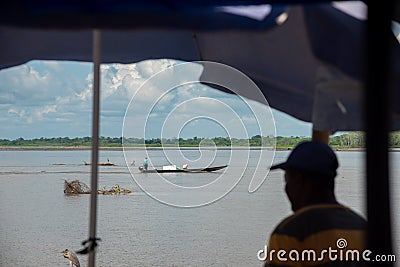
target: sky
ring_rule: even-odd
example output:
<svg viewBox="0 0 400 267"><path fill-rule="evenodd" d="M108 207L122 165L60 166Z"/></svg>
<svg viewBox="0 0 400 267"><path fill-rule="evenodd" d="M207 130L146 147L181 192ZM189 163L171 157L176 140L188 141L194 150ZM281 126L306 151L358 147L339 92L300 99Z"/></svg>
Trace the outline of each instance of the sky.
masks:
<svg viewBox="0 0 400 267"><path fill-rule="evenodd" d="M265 135L272 134L279 136L311 136L312 125L261 104L232 95L226 94L198 83L193 83L194 77L199 71L195 68L190 68L183 71L166 71L179 62L172 60L150 60L132 64L103 64L101 68L101 102L100 135L114 137L126 136L151 138L164 137L203 137L226 136L244 138L259 134ZM93 76L91 63L86 63L59 61L32 61L16 67L0 70L0 120L1 126L0 139L15 139L21 137L27 139L45 137L82 137L91 135L92 107L92 86ZM400 33L400 24L393 22L393 32L397 37ZM162 88L166 85L172 85L172 80L182 84L171 88ZM365 8L355 13L365 14ZM338 8L343 7L343 3L336 3ZM165 75L158 75L161 71ZM350 11L357 7L353 6Z"/></svg>
<svg viewBox="0 0 400 267"><path fill-rule="evenodd" d="M311 136L311 124L300 121L275 110L270 111L268 106L219 91L198 83L185 84L187 78L199 73L198 69L189 68L186 72L178 71L167 73L157 80L160 72L180 63L172 60L150 60L132 64L104 64L101 68L101 107L100 136L122 137L123 126L130 129L125 129L124 136L152 138L163 137L167 138L176 137L188 138L196 136L201 137L229 136L239 138L246 138L260 133L264 135L273 134L276 126L276 135L287 136ZM0 96L1 124L0 139L53 137L82 137L91 135L93 65L88 63L57 61L32 61L26 64L0 71ZM172 75L181 85L166 91L159 89L171 80Z"/></svg>
<svg viewBox="0 0 400 267"><path fill-rule="evenodd" d="M199 70L191 69L181 73L177 72L167 73L157 80L158 73L166 70L178 63L172 60L151 60L132 64L103 64L101 68L101 106L100 135L114 137L126 136L151 138L162 137L201 137L228 136L240 138L249 137L258 134L267 135L273 133L279 136L311 136L312 125L261 104L232 95L228 95L200 84L193 83L187 84L185 79L196 74ZM21 137L27 139L45 137L82 137L91 135L92 107L92 86L93 76L91 63L56 61L33 61L13 68L0 70L0 120L1 126L0 139L15 139ZM172 79L184 84L167 90L162 88L164 84L170 84ZM393 22L393 31L396 36L400 34L400 24ZM361 14L365 14L365 10L357 10ZM336 3L337 7L341 7L343 3Z"/></svg>

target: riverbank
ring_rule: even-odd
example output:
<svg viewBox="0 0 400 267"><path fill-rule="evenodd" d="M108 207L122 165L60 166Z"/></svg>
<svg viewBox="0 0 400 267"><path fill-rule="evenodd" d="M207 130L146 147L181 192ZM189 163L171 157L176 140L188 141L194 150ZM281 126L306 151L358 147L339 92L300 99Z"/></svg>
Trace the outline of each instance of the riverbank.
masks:
<svg viewBox="0 0 400 267"><path fill-rule="evenodd" d="M43 151L60 151L67 150L65 151L72 150L91 150L91 146L0 146L0 151L19 151L17 150L26 151L34 150ZM99 150L112 151L133 150L179 150L177 149L184 150L189 150L198 149L198 147L191 146L175 147L171 146L157 147L147 147L140 146L136 147L99 147ZM215 150L216 148L219 150L232 150L230 149L239 150L247 150L248 147L224 147L201 147L201 149L208 150ZM263 148L259 147L249 147L252 150L261 150L259 149L273 150L272 147ZM275 149L278 150L291 150L284 147L284 149Z"/></svg>
<svg viewBox="0 0 400 267"><path fill-rule="evenodd" d="M91 150L91 146L0 146L0 151L55 151L83 150ZM197 147L190 146L184 147L174 147L124 147L99 147L99 150L110 151L123 151L123 149L128 150L175 150L179 149L184 150L190 150L197 149ZM250 150L261 150L259 149L273 150L272 147L263 148L259 147L228 147L222 146L220 147L201 147L201 149L210 150L215 150L216 148L219 150L246 150L250 148ZM365 148L334 148L335 151L365 151ZM287 151L293 149L290 147L286 147L282 148L276 148L275 151ZM392 152L400 152L400 148L390 148L389 151Z"/></svg>

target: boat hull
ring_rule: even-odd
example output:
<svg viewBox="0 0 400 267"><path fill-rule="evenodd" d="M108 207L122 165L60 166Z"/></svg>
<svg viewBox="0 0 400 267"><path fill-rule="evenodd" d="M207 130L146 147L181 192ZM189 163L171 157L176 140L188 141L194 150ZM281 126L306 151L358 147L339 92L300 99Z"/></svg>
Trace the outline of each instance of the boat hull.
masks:
<svg viewBox="0 0 400 267"><path fill-rule="evenodd" d="M217 171L223 169L227 167L227 165L222 165L224 166L209 167L205 168L193 169L186 169L168 170L155 169L151 170L139 170L143 173L195 173L212 172Z"/></svg>

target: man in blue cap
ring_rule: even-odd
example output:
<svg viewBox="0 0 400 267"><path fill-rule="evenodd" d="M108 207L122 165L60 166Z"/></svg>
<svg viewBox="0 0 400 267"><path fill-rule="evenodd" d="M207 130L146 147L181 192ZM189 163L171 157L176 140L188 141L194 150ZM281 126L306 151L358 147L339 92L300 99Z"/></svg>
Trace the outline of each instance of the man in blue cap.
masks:
<svg viewBox="0 0 400 267"><path fill-rule="evenodd" d="M293 149L286 162L272 166L270 170L281 169L285 170L285 190L294 213L282 221L275 229L271 235L266 256L266 266L358 266L362 265L365 243L366 220L337 201L334 192L334 181L339 162L333 150L326 144L315 141L301 143Z"/></svg>

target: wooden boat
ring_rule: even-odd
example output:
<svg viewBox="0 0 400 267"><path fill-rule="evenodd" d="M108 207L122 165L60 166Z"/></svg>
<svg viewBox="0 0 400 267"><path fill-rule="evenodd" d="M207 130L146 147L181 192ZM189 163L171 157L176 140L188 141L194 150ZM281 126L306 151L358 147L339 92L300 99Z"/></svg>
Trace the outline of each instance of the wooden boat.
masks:
<svg viewBox="0 0 400 267"><path fill-rule="evenodd" d="M144 170L142 166L139 167L139 170L143 173L195 173L212 172L220 170L225 168L229 165L222 165L224 166L209 167L205 168L191 169L170 169L164 170L166 169L160 169Z"/></svg>
<svg viewBox="0 0 400 267"><path fill-rule="evenodd" d="M116 166L118 165L114 163L107 161L109 162L99 162L98 165L101 166ZM84 160L84 165L91 165L91 163L89 163L85 161Z"/></svg>

